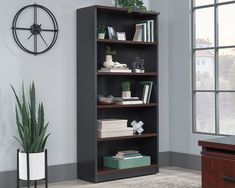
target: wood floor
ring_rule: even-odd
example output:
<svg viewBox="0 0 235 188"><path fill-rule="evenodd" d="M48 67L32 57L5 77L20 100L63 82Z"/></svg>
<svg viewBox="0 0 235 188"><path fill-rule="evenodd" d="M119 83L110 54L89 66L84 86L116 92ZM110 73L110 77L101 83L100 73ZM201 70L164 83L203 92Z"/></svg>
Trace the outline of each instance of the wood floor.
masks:
<svg viewBox="0 0 235 188"><path fill-rule="evenodd" d="M175 182L176 186L174 184L174 188L176 187L185 188L200 188L201 177L200 172L174 167L167 167L165 168L161 168L159 174L139 177L120 180L107 182L103 183L94 184L79 180L70 181L51 184L48 186L51 188L129 188L127 187L133 188L137 188L141 187L146 188L166 188L170 187L171 188L173 184L169 184L170 181ZM43 188L43 185L38 187ZM159 184L155 182L160 182Z"/></svg>

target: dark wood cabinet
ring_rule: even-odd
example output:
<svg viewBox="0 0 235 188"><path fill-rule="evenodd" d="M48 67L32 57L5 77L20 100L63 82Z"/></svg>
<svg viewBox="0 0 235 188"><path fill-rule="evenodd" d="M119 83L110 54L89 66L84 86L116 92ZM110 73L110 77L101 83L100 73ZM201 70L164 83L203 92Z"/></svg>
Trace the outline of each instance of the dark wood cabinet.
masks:
<svg viewBox="0 0 235 188"><path fill-rule="evenodd" d="M224 138L220 138L212 140L203 141L199 141L199 145L202 146L201 158L202 170L202 188L234 188L235 186L235 137L226 137Z"/></svg>
<svg viewBox="0 0 235 188"><path fill-rule="evenodd" d="M159 159L158 152L159 148L158 125L159 120L158 115L159 108L158 97L158 17L159 13L155 12L138 11L134 11L130 14L125 9L101 6L93 6L84 8L77 9L77 125L77 149L78 171L78 178L93 182L99 182L117 179L157 173L159 170L158 163ZM128 105L119 105L115 104L109 105L105 105L97 104L97 96L100 94L106 95L121 96L121 83L125 81L130 81L134 85L146 80L153 82L153 87L150 104ZM138 135L107 138L97 138L97 119L111 119L116 118L127 119L129 124L134 120L141 120L145 123L144 127L145 131L143 135ZM134 168L121 170L104 168L103 163L104 156L110 156L115 155L116 151L134 149L139 150L141 154L151 156L151 165L144 167ZM115 58L120 62L125 62L131 68L135 57L138 56L145 59L145 73L101 73L97 71L101 68L105 58L105 52L107 45L118 52ZM155 25L154 42L138 42L132 41L135 31L135 24L147 20L153 20ZM127 41L122 41L106 39L97 39L97 25L111 26L117 31L121 31L126 33Z"/></svg>

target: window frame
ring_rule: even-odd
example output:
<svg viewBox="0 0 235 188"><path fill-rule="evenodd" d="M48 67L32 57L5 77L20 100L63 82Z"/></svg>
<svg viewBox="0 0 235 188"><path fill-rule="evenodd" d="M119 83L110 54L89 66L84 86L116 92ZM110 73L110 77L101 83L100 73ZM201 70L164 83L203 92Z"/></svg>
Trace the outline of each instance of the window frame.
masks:
<svg viewBox="0 0 235 188"><path fill-rule="evenodd" d="M220 49L224 49L235 48L235 45L223 46L219 46L219 37L218 8L222 5L224 5L235 4L235 0L233 0L225 2L218 2L218 0L213 0L215 1L211 4L199 6L195 6L194 4L196 0L191 0L191 75L192 107L192 131L193 133L210 135L216 135L225 136L230 135L231 137L231 134L220 134L219 131L220 126L219 123L219 94L222 93L235 93L235 90L223 90L219 89L219 51ZM215 96L215 129L215 133L203 132L201 132L197 131L196 126L197 126L196 121L196 94L199 93L203 93L201 92L206 92L213 93ZM214 50L214 89L212 90L197 90L195 85L196 81L196 54L195 56L197 50ZM214 10L214 47L202 47L198 48L195 46L196 42L195 31L195 26L196 22L195 17L195 11L198 10L205 8L210 8L211 6Z"/></svg>

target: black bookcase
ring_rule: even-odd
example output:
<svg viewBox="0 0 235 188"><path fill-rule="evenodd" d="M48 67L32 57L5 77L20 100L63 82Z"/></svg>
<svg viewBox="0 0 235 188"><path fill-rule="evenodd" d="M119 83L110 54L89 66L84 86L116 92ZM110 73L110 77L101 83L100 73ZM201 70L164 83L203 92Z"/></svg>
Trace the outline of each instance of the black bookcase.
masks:
<svg viewBox="0 0 235 188"><path fill-rule="evenodd" d="M159 122L158 111L159 111L158 94L159 87L158 80L158 17L159 13L153 12L135 11L130 14L125 9L101 6L93 6L84 8L77 9L77 149L78 171L78 178L92 182L99 182L117 179L157 173L159 170L158 164L159 158L159 130L158 126ZM150 103L138 105L101 105L97 104L97 94L121 96L121 81L132 81L132 85L139 84L140 81L152 80L154 84ZM145 123L144 127L145 131L143 135L136 135L123 137L105 138L97 138L97 119L102 119L104 118L118 118L129 119L128 124L133 120L141 120ZM103 157L114 155L117 151L133 149L139 150L144 155L151 156L151 166L121 170L113 169L108 169L103 167ZM146 73L98 73L97 70L101 68L105 58L105 52L106 46L110 46L117 51L116 59L120 62L125 62L130 68L136 56L144 58ZM146 20L154 20L155 30L155 42L136 42L132 41L135 31L135 24ZM97 25L102 25L113 26L116 31L122 31L126 32L127 41L121 41L105 39L101 40L97 39Z"/></svg>

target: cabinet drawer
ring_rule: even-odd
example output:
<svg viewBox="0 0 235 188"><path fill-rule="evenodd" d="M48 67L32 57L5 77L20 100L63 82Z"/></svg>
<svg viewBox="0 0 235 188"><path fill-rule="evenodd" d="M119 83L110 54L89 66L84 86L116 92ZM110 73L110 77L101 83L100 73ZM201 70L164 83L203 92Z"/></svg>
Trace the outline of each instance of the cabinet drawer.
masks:
<svg viewBox="0 0 235 188"><path fill-rule="evenodd" d="M227 159L219 158L214 157L202 156L202 188L235 188L235 160L231 160Z"/></svg>

